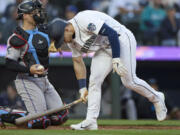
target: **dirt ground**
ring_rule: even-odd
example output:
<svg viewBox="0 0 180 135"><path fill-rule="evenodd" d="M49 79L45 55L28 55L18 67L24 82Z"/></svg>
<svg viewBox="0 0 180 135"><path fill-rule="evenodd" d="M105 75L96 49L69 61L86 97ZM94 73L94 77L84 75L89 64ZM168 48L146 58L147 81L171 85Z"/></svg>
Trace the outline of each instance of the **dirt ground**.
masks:
<svg viewBox="0 0 180 135"><path fill-rule="evenodd" d="M147 129L160 130L165 130L169 129L180 130L180 126L99 126L99 129L102 130L112 130L127 129L145 129L143 130ZM70 127L68 126L51 126L46 129L55 130L70 130ZM20 129L25 129L21 127L9 126L4 129L8 130L7 129L13 130Z"/></svg>

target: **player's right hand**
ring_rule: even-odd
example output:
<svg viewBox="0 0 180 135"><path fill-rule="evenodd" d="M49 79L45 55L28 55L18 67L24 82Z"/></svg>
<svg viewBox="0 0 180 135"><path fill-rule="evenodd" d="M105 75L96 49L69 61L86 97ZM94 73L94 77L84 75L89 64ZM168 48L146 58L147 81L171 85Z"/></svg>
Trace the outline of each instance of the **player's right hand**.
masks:
<svg viewBox="0 0 180 135"><path fill-rule="evenodd" d="M124 74L128 74L126 73L128 72L126 68L123 64L120 58L113 58L112 60L113 68L113 72L115 72L122 77L126 75Z"/></svg>
<svg viewBox="0 0 180 135"><path fill-rule="evenodd" d="M44 74L44 67L42 65L38 64L35 64L31 66L30 69L30 73L32 74L36 74L40 75Z"/></svg>
<svg viewBox="0 0 180 135"><path fill-rule="evenodd" d="M83 103L86 103L87 101L88 96L88 92L87 88L83 88L79 90L80 96L80 97L83 101Z"/></svg>

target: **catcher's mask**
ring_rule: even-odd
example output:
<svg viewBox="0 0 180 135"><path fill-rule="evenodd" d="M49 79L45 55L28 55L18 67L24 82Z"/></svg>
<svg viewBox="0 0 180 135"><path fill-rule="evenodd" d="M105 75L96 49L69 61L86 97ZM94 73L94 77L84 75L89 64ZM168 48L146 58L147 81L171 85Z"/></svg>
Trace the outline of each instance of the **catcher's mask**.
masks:
<svg viewBox="0 0 180 135"><path fill-rule="evenodd" d="M43 8L42 9L42 4L40 0L26 0L24 1L18 5L18 15L17 20L21 20L23 16L23 14L32 14L32 12L36 10L38 12L34 13L33 14L33 18L37 25L38 24L43 24L45 21L47 17L47 15Z"/></svg>

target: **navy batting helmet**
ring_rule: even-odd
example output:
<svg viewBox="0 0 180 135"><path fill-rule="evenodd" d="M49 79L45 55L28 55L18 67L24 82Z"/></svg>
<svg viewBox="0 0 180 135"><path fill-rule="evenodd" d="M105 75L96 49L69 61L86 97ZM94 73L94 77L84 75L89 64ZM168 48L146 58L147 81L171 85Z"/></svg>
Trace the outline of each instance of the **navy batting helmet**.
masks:
<svg viewBox="0 0 180 135"><path fill-rule="evenodd" d="M68 22L62 19L58 18L55 19L48 24L49 37L53 40L55 41L55 46L57 49L63 44L64 40L64 30L68 23Z"/></svg>

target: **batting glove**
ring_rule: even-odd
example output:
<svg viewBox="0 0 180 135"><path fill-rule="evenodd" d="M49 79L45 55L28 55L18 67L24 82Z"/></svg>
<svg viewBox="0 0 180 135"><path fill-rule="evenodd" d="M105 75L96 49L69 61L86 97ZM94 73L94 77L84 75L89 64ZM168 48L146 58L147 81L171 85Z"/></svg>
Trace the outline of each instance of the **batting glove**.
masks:
<svg viewBox="0 0 180 135"><path fill-rule="evenodd" d="M120 58L113 58L112 60L113 68L113 72L115 72L122 77L126 74L128 73L126 72L128 72L126 68L123 64Z"/></svg>
<svg viewBox="0 0 180 135"><path fill-rule="evenodd" d="M79 90L80 96L80 98L83 99L83 103L86 103L87 102L87 98L88 94L87 88L82 88Z"/></svg>

